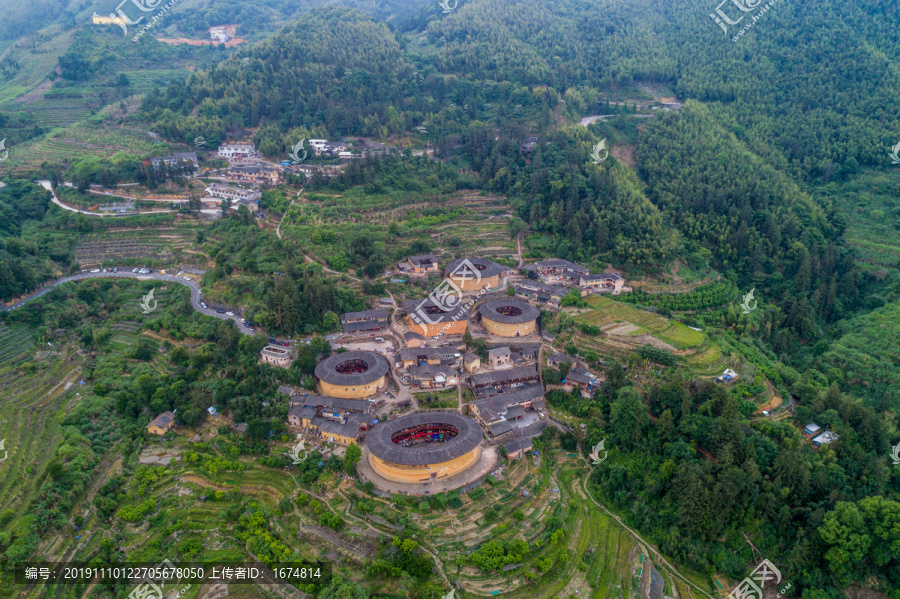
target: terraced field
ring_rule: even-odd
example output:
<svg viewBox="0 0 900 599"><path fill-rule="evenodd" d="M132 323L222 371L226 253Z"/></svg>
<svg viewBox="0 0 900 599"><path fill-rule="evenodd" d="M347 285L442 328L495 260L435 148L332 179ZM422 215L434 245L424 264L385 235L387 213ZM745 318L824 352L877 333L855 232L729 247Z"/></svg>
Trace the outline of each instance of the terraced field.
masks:
<svg viewBox="0 0 900 599"><path fill-rule="evenodd" d="M87 122L65 127L85 118L90 113L86 107L77 108L78 99L50 101L44 100L28 105L30 110L35 111L35 118L39 120L43 117L47 121L41 124L46 127L57 127L51 134L10 148L9 157L3 164L3 168L13 172L20 172L39 168L44 161L52 163L69 163L75 158L85 156L108 158L118 152L128 152L139 156L148 154L159 146L148 136L135 131L122 130L116 127L105 126L92 122ZM40 106L55 105L64 106L63 101L76 104L65 109L31 108L36 105Z"/></svg>
<svg viewBox="0 0 900 599"><path fill-rule="evenodd" d="M95 267L103 263L128 264L144 261L148 264L161 264L173 262L184 263L202 263L202 256L190 251L196 236L195 229L188 225L173 226L135 229L125 228L111 228L93 237L83 236L84 241L75 248L76 258L83 268Z"/></svg>
<svg viewBox="0 0 900 599"><path fill-rule="evenodd" d="M33 333L26 327L0 325L0 419L0 439L4 439L7 458L0 466L0 505L20 514L38 490L44 466L53 454L60 436L60 414L68 403L76 398L73 387L78 387L80 368L77 361L64 352L59 354L50 351L50 347L36 345L32 337Z"/></svg>
<svg viewBox="0 0 900 599"><path fill-rule="evenodd" d="M627 304L599 296L590 296L586 301L591 308L591 312L579 315L576 321L595 325L602 329L611 325L629 323L638 327L627 334L629 336L637 336L648 334L679 349L684 349L698 346L703 342L705 335L701 332L695 331L680 323L669 320L659 315L637 309Z"/></svg>

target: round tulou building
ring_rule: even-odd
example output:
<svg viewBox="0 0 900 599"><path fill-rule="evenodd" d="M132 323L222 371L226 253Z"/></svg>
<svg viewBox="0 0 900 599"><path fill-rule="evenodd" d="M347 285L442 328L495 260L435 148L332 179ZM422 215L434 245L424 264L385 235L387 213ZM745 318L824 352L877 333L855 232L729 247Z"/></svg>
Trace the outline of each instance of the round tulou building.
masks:
<svg viewBox="0 0 900 599"><path fill-rule="evenodd" d="M503 274L513 270L489 260L478 258L467 258L451 262L447 267L447 278L463 292L472 292L487 288L492 289L499 287Z"/></svg>
<svg viewBox="0 0 900 599"><path fill-rule="evenodd" d="M501 337L518 337L532 334L537 331L537 321L540 315L540 311L529 303L513 299L504 298L483 303L478 308L482 324L488 332Z"/></svg>
<svg viewBox="0 0 900 599"><path fill-rule="evenodd" d="M461 473L477 463L481 456L482 431L478 424L469 418L456 413L442 412L421 412L400 417L381 424L372 430L366 440L369 464L375 473L387 480L400 483L417 484L444 479Z"/></svg>
<svg viewBox="0 0 900 599"><path fill-rule="evenodd" d="M331 356L317 365L315 371L318 392L323 395L336 398L357 399L370 397L386 387L389 367L385 359L375 353L366 351L349 351Z"/></svg>

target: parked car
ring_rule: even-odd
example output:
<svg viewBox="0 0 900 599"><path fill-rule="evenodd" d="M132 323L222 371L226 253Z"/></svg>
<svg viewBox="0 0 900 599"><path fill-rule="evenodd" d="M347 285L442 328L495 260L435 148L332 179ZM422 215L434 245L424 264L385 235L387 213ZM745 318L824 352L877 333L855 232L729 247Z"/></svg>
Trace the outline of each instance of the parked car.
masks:
<svg viewBox="0 0 900 599"><path fill-rule="evenodd" d="M183 277L184 280L188 280L189 281L190 279L191 278L186 275L184 276Z"/></svg>
<svg viewBox="0 0 900 599"><path fill-rule="evenodd" d="M91 273L99 273L100 271L100 269L95 269L91 270Z"/></svg>
<svg viewBox="0 0 900 599"><path fill-rule="evenodd" d="M225 314L225 311L223 310L216 310L216 313L221 314Z"/></svg>
<svg viewBox="0 0 900 599"><path fill-rule="evenodd" d="M112 269L113 274L114 273L117 273L119 271L118 267L116 267Z"/></svg>
<svg viewBox="0 0 900 599"><path fill-rule="evenodd" d="M226 315L230 316L234 316L234 313L230 311L229 311L225 313L227 314Z"/></svg>

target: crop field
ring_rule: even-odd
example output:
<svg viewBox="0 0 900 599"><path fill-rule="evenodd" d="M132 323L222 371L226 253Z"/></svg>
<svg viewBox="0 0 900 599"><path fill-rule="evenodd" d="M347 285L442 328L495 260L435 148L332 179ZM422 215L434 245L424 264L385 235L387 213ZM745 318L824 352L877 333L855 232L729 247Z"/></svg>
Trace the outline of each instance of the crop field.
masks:
<svg viewBox="0 0 900 599"><path fill-rule="evenodd" d="M407 248L413 241L426 240L436 254L446 252L455 257L468 255L507 260L516 252L516 243L510 232L509 206L500 199L480 195L474 192L463 192L450 197L424 200L421 195L394 194L359 197L349 193L342 196L327 196L319 193L313 194L294 204L287 212L281 230L286 237L296 239L314 255L321 258L330 255L333 250L325 236L332 230L338 238L346 240L365 232L382 236L388 252Z"/></svg>
<svg viewBox="0 0 900 599"><path fill-rule="evenodd" d="M81 236L85 240L75 248L76 258L83 268L94 267L104 263L117 265L145 263L154 265L174 261L196 263L202 256L191 251L196 234L193 226L180 225L137 229L123 228L111 228L94 236Z"/></svg>
<svg viewBox="0 0 900 599"><path fill-rule="evenodd" d="M680 323L668 320L662 316L634 308L629 305L599 296L591 296L586 300L592 311L577 316L576 321L591 324L602 328L612 328L616 324L630 323L638 328L627 334L633 336L648 334L679 349L683 349L695 347L703 343L705 336L702 332L695 331Z"/></svg>
<svg viewBox="0 0 900 599"><path fill-rule="evenodd" d="M61 119L66 122L57 122L47 125L57 127L51 134L9 148L9 157L2 167L16 173L36 169L45 161L54 164L70 163L74 158L85 156L108 158L118 152L125 152L141 156L151 153L158 145L146 134L91 122L84 122L65 128L61 126L83 119L88 113L87 109L76 109L71 106L62 112L47 112L48 119ZM64 102L79 102L76 100L68 100Z"/></svg>
<svg viewBox="0 0 900 599"><path fill-rule="evenodd" d="M25 37L15 42L0 54L0 62L7 63L12 59L19 67L10 81L6 81L0 88L0 110L19 110L2 104L30 91L42 82L57 64L60 56L72 45L74 30L63 34L58 26L51 26L34 35L38 41L32 52L32 36ZM23 3L23 8L27 9L28 5Z"/></svg>
<svg viewBox="0 0 900 599"><path fill-rule="evenodd" d="M44 466L53 454L60 437L60 414L68 403L76 399L74 387L78 388L80 369L75 359L64 351L58 352L57 344L36 346L32 338L33 332L25 328L0 326L0 392L0 440L4 441L5 450L0 452L0 459L6 458L0 466L0 505L17 513L23 512L39 488Z"/></svg>
<svg viewBox="0 0 900 599"><path fill-rule="evenodd" d="M857 177L839 184L836 190L829 189L837 206L849 217L850 223L847 234L847 242L854 246L859 255L862 266L873 271L881 271L895 267L900 257L900 210L896 203L897 188L900 183L900 168L882 173L864 173Z"/></svg>

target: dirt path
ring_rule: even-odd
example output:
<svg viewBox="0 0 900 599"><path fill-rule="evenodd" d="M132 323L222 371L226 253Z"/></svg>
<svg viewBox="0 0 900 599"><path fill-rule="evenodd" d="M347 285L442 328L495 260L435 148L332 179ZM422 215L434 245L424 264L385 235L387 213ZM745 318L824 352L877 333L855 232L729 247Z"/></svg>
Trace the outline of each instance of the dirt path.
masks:
<svg viewBox="0 0 900 599"><path fill-rule="evenodd" d="M645 540L635 531L625 524L623 520L617 515L595 500L586 487L589 477L585 477L582 482L590 501L615 521L632 535L645 552L654 554L659 560L659 564L665 567L669 574L677 578L689 586L708 599L716 599L716 597L700 588L677 571L652 544ZM581 459L588 463L582 454Z"/></svg>

